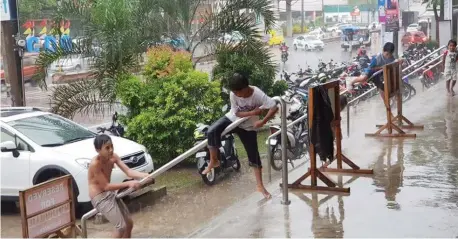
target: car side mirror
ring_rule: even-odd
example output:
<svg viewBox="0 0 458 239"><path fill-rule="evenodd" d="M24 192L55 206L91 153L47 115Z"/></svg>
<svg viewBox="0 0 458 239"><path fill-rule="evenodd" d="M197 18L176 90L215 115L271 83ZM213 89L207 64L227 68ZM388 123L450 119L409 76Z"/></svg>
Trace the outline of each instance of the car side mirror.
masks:
<svg viewBox="0 0 458 239"><path fill-rule="evenodd" d="M1 152L13 152L11 151L17 150L16 144L12 141L5 141L0 144Z"/></svg>
<svg viewBox="0 0 458 239"><path fill-rule="evenodd" d="M14 157L18 157L19 156L19 152L17 147L15 143L11 141L6 141L1 143L0 144L1 152L12 152Z"/></svg>

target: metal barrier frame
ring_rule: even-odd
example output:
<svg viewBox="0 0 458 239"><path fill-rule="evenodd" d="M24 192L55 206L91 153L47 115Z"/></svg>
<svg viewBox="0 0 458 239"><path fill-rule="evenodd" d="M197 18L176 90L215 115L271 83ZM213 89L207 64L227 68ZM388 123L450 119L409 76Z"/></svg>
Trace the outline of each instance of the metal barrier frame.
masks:
<svg viewBox="0 0 458 239"><path fill-rule="evenodd" d="M361 95L352 100L348 102L347 107L347 137L351 136L350 135L350 109L356 101L370 93L376 89L378 87L373 87ZM446 48L446 46L442 46L437 49L424 57L421 59L413 63L409 66L404 69L401 70L402 73L406 71L435 54ZM425 64L426 66L431 64L439 59L441 59L442 55L441 56L439 52L439 56L430 61ZM401 78L407 77L423 69L420 66L419 68L410 73L406 76L404 76ZM376 76L382 73L384 69L382 69L373 74L371 78ZM433 68L438 66L440 62L436 63L438 64L433 65ZM346 89L342 94L348 91Z"/></svg>
<svg viewBox="0 0 458 239"><path fill-rule="evenodd" d="M148 183L153 179L170 169L185 159L193 155L203 148L207 146L208 142L206 139L185 152L153 172L146 177L141 180L140 183L142 186ZM282 148L283 173L282 177L284 181L283 185L285 185L283 188L283 204L289 204L287 183L288 177L287 165L286 146L287 145L286 140L282 140L281 144ZM286 131L287 126L286 113L286 103L282 98L277 96L273 98L277 103L281 105L281 125L282 139L287 139ZM82 216L81 221L82 238L87 238L87 220L97 214L97 209L93 209ZM247 120L250 117L247 117L236 120L223 131L222 136L223 136L231 131ZM118 200L134 192L135 191L130 188L116 195Z"/></svg>
<svg viewBox="0 0 458 239"><path fill-rule="evenodd" d="M285 149L288 147L283 148L283 143L284 141L287 145L287 141L282 139L287 139L287 130L283 130L283 126L282 129L272 134L268 137L266 141L267 149L267 160L269 164L268 171L269 176L269 180L271 180L271 168L272 168L270 164L272 157L272 152L270 149L270 145L269 143L271 139L277 136L281 133L282 152L282 179L283 185L282 183L283 196L281 204L285 205L289 205L290 203L288 196L285 197L285 193L287 195L288 189L287 184L288 180L287 159L287 153ZM302 121L308 117L308 114L304 114L304 115L300 117L286 126L286 128L289 128L297 124ZM284 158L283 154L284 152L285 156Z"/></svg>

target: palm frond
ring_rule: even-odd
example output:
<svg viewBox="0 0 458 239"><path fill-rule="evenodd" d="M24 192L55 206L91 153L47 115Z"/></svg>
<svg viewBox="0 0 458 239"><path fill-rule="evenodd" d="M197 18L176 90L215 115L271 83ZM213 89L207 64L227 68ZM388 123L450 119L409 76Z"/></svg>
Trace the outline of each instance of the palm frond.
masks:
<svg viewBox="0 0 458 239"><path fill-rule="evenodd" d="M77 112L85 114L94 113L96 114L103 113L107 110L110 110L115 102L115 88L112 79L98 80L83 79L69 84L56 86L51 97L52 106L51 108L52 112L68 118L73 118Z"/></svg>

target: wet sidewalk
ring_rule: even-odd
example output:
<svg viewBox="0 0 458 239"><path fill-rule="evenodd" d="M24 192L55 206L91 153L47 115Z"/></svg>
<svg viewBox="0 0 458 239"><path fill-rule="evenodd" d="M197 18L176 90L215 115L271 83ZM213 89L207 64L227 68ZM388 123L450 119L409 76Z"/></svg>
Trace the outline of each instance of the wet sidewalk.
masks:
<svg viewBox="0 0 458 239"><path fill-rule="evenodd" d="M276 196L270 201L261 200L257 193L228 209L209 224L189 236L194 237L242 238L253 237L323 237L327 238L342 237L437 237L458 238L458 96L451 98L446 96L444 83L442 80L438 85L424 92L417 87L417 95L404 105L404 115L416 124L423 124L426 129L411 131L417 133L417 139L390 139L366 138L363 134L376 132L375 124L384 123L384 114L381 100L377 97L351 110L351 137L346 137L346 122L342 120L343 136L343 153L361 167L374 169L374 175L365 177L340 176L328 173L326 174L335 181L344 183L351 188L351 193L347 196L340 194L313 193L301 190L290 190L289 196L291 201L289 206L281 205L280 180L269 186ZM289 173L289 181L292 182L306 172L308 165ZM311 183L307 179L304 184ZM346 118L344 113L341 118Z"/></svg>

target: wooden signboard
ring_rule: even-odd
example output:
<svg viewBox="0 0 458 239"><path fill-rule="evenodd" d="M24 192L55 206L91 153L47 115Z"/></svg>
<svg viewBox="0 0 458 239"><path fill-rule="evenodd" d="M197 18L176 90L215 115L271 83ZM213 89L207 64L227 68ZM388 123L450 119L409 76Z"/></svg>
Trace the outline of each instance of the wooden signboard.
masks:
<svg viewBox="0 0 458 239"><path fill-rule="evenodd" d="M312 190L329 191L350 193L350 188L337 187L337 184L320 171L328 171L339 172L348 170L346 169L342 169L342 161L345 162L352 167L351 171L360 171L359 167L357 166L342 154L342 149L341 145L342 139L342 135L340 127L340 106L339 81L333 81L320 85L327 90L328 95L334 115L334 119L331 124L336 139L337 157L338 169L330 169L326 168L327 165L319 169L317 167L315 147L311 141L310 144L309 150L310 158L310 167L306 174L302 176L293 183L287 186L291 188ZM315 102L316 87L312 88L309 88L308 117L309 129L313 128L313 122L314 115L318 113L319 108L315 108ZM310 176L311 181L311 185L303 185L302 182ZM318 179L319 179L328 187L318 186ZM364 172L371 171L368 173L372 173L371 169Z"/></svg>
<svg viewBox="0 0 458 239"><path fill-rule="evenodd" d="M416 137L416 134L408 134L403 131L402 128L409 129L422 129L425 127L421 125L415 125L404 116L402 110L402 87L401 70L401 66L400 62L396 61L396 62L383 66L384 86L384 101L386 109L387 119L387 123L384 125L377 125L379 128L379 130L372 134L366 134L366 136L396 137ZM397 116L393 117L391 110L390 100L392 97L396 97L397 109ZM386 134L380 133L385 130L389 132ZM407 123L407 125L403 125L403 121ZM393 128L397 133L393 133ZM396 124L392 122L398 122Z"/></svg>
<svg viewBox="0 0 458 239"><path fill-rule="evenodd" d="M71 227L73 231L72 236L74 238L76 229L75 224L76 221L75 216L73 196L72 179L70 175L66 175L37 185L24 191L20 191L19 196L23 237L26 238L45 238L54 235L62 237L61 230Z"/></svg>

